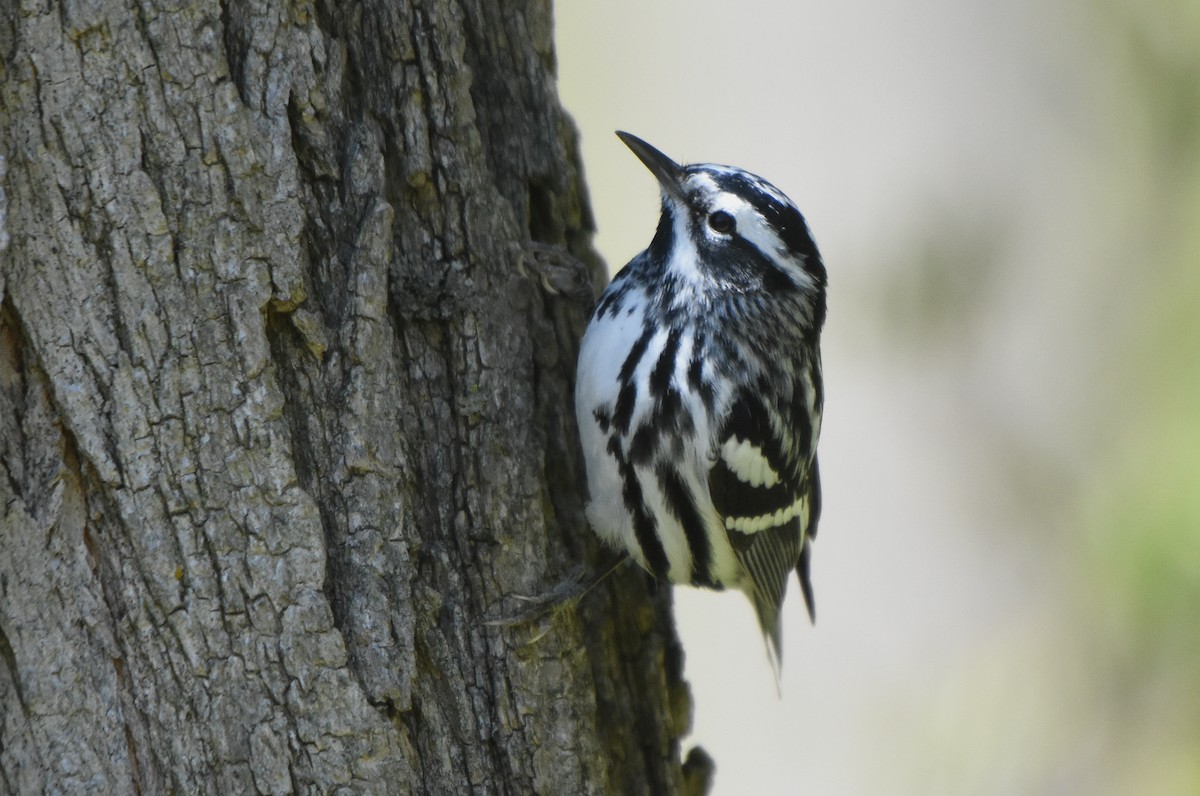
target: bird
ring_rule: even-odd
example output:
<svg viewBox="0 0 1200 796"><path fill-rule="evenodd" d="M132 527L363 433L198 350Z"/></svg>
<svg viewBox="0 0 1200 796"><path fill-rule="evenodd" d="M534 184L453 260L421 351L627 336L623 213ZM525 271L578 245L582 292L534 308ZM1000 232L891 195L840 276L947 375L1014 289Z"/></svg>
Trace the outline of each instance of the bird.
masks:
<svg viewBox="0 0 1200 796"><path fill-rule="evenodd" d="M803 215L784 193L761 177L739 168L711 163L680 165L637 136L618 130L617 135L655 177L661 190L661 212L651 244L617 273L593 307L581 342L575 382L575 406L588 488L585 515L595 534L660 580L719 590L740 589L752 603L777 683L782 661L780 614L791 572L796 573L811 622L816 620L809 560L822 507L817 455L824 398L819 336L826 317L826 270Z"/></svg>

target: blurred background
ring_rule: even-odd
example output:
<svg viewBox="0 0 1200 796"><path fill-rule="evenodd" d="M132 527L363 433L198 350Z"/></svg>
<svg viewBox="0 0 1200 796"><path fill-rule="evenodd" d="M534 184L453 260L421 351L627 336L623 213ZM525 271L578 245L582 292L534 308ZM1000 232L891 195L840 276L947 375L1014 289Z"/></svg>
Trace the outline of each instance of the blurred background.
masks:
<svg viewBox="0 0 1200 796"><path fill-rule="evenodd" d="M826 502L813 564L820 622L809 628L794 584L785 611L783 698L778 698L749 603L739 596L676 589L677 615L695 698L694 736L717 760L715 794L1200 794L1200 5L1192 0L1075 0L959 3L952 0L718 3L711 0L564 0L556 9L561 94L579 126L603 256L615 270L650 241L659 211L655 181L612 133L628 129L682 162L717 161L759 172L790 195L805 214L825 257L832 288L823 348L828 399L820 451Z"/></svg>

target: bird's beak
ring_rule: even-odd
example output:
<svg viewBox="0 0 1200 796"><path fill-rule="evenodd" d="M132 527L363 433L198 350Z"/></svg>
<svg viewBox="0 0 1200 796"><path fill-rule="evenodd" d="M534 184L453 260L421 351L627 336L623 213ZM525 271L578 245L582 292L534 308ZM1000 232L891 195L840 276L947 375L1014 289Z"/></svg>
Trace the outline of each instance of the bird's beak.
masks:
<svg viewBox="0 0 1200 796"><path fill-rule="evenodd" d="M626 132L617 131L616 135L625 143L657 179L666 193L680 199L684 199L683 188L683 168L660 151L643 140Z"/></svg>

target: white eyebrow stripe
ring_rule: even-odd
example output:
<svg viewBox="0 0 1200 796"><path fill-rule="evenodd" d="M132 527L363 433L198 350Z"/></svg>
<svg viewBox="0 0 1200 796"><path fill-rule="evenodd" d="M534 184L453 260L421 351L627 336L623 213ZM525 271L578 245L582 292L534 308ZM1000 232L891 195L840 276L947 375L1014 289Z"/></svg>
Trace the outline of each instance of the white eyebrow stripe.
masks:
<svg viewBox="0 0 1200 796"><path fill-rule="evenodd" d="M707 172L740 176L757 189L783 204L787 206L795 206L790 198L777 187L760 176L735 167L718 164L698 164L697 168L702 169L696 174L706 178L709 185L715 188L717 184Z"/></svg>
<svg viewBox="0 0 1200 796"><path fill-rule="evenodd" d="M775 187L761 178L731 167L706 164L688 177L691 189L700 193L709 201L708 212L727 211L736 221L738 236L755 247L799 288L810 291L816 287L813 277L805 270L803 258L790 250L776 231L764 218L754 204L738 194L720 188L713 174L737 174L785 205L794 208L793 203ZM712 238L721 237L705 224L699 232Z"/></svg>
<svg viewBox="0 0 1200 796"><path fill-rule="evenodd" d="M711 175L702 171L694 174L689 178L696 188L706 193L719 193L718 187Z"/></svg>

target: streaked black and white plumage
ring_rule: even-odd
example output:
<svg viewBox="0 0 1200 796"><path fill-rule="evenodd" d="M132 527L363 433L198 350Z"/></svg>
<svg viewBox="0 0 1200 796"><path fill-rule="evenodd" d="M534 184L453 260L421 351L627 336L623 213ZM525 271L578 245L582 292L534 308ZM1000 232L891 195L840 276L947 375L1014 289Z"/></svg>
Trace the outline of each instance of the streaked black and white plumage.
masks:
<svg viewBox="0 0 1200 796"><path fill-rule="evenodd" d="M662 190L662 216L651 244L615 276L594 309L581 346L575 400L590 490L587 518L602 540L629 553L647 571L676 583L743 590L754 605L776 672L781 651L780 612L790 572L797 573L810 615L815 616L809 568L811 546L820 513L820 489L816 453L823 399L819 338L826 312L826 272L801 213L785 195L764 179L736 168L711 164L679 165L641 139L619 131L618 135L658 179Z"/></svg>

